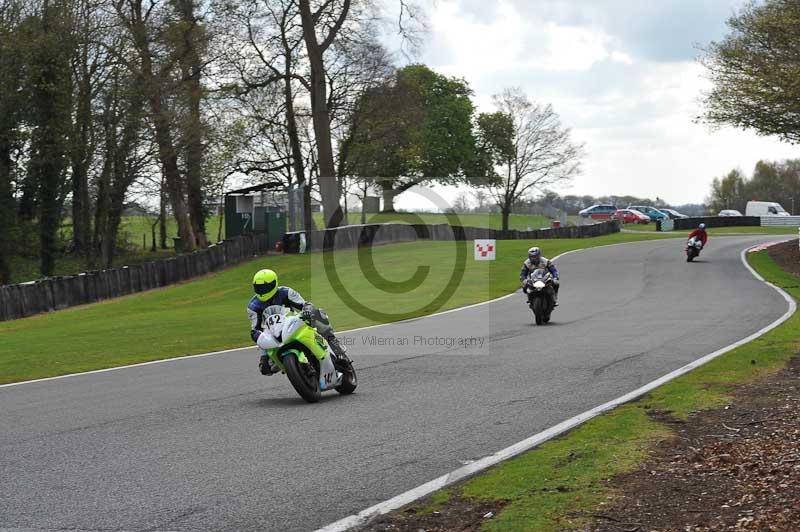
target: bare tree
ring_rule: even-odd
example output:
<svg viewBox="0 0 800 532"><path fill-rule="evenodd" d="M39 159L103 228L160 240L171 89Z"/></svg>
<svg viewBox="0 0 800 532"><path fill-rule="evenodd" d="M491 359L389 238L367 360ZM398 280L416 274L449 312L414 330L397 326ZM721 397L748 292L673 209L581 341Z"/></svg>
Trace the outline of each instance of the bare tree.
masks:
<svg viewBox="0 0 800 532"><path fill-rule="evenodd" d="M327 227L338 227L342 221L339 184L336 178L331 128L330 110L328 106L328 88L324 58L324 54L332 44L347 18L351 7L351 0L327 0L313 10L310 0L298 0L305 44L310 68L309 77L311 109L317 147L319 170L319 183ZM317 34L321 32L321 40Z"/></svg>
<svg viewBox="0 0 800 532"><path fill-rule="evenodd" d="M485 190L479 188L472 191L472 196L476 203L476 207L475 208L477 212L485 212L488 196Z"/></svg>
<svg viewBox="0 0 800 532"><path fill-rule="evenodd" d="M179 151L175 141L174 114L169 107L169 90L168 85L174 66L173 58L163 57L160 65L154 61L159 57L154 37L157 13L154 9L158 2L152 1L145 7L143 0L114 0L114 6L118 17L127 31L137 56L135 61L125 61L129 68L138 77L138 83L147 98L153 128L170 200L178 227L178 233L186 249L191 250L195 249L196 236L190 218L190 213L185 196L184 180L179 167Z"/></svg>
<svg viewBox="0 0 800 532"><path fill-rule="evenodd" d="M456 197L452 204L452 208L454 212L459 213L466 213L470 212L471 208L471 203L469 194L465 192L460 192Z"/></svg>
<svg viewBox="0 0 800 532"><path fill-rule="evenodd" d="M203 169L205 154L205 125L203 121L201 108L204 96L204 89L201 81L204 71L203 57L206 51L208 35L197 11L196 0L170 0L177 19L173 25L172 38L173 53L176 57L181 75L181 84L180 91L183 96L186 107L186 115L182 121L183 143L186 172L186 182L188 205L192 227L198 246L207 248L208 240L206 235L203 184Z"/></svg>
<svg viewBox="0 0 800 532"><path fill-rule="evenodd" d="M479 117L480 134L486 151L490 153L492 161L500 170L495 178L484 186L499 206L502 214L502 230L508 230L510 214L515 204L534 188L542 188L567 181L580 172L580 161L583 154L583 145L572 142L569 129L562 126L558 116L550 105L531 102L521 89L512 88L492 97L498 113Z"/></svg>

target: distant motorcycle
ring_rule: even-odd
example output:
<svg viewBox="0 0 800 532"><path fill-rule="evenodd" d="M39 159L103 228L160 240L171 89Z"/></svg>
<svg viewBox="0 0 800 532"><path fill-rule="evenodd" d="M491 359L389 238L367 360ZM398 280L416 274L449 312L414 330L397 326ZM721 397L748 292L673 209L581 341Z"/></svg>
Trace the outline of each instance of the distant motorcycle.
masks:
<svg viewBox="0 0 800 532"><path fill-rule="evenodd" d="M324 338L312 327L297 315L280 306L272 306L265 310L266 325L257 342L258 346L265 350L274 363L286 374L297 393L308 402L312 403L320 401L322 392L335 390L344 395L353 393L357 385L357 376L351 361L346 359L339 359Z"/></svg>
<svg viewBox="0 0 800 532"><path fill-rule="evenodd" d="M697 257L698 257L703 247L702 241L698 237L694 237L688 240L686 248L686 258L687 262L691 262Z"/></svg>
<svg viewBox="0 0 800 532"><path fill-rule="evenodd" d="M523 291L527 294L528 304L535 317L535 321L537 325L543 325L549 323L553 311L555 307L555 291L553 275L546 268L541 268L533 271L526 281Z"/></svg>

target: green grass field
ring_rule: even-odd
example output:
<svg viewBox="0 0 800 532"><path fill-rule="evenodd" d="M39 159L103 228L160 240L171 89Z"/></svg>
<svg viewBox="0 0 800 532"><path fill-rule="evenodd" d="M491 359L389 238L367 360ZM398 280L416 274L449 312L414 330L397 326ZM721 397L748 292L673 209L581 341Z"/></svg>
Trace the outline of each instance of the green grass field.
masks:
<svg viewBox="0 0 800 532"><path fill-rule="evenodd" d="M384 213L370 214L367 218L367 223L413 223L436 224L450 224L450 216L457 220L455 225L500 229L502 224L501 214L483 213L473 213L449 215L438 213L409 213L399 212L394 214ZM509 220L509 229L516 230L538 229L550 226L550 219L544 216L519 214L511 214ZM348 221L353 224L359 224L361 219L359 211L349 214ZM318 227L324 227L322 213L314 213L314 220Z"/></svg>
<svg viewBox="0 0 800 532"><path fill-rule="evenodd" d="M674 436L673 430L647 413L660 411L680 420L687 420L691 413L722 406L730 400L730 392L734 386L779 371L800 349L800 314L796 314L785 323L763 336L655 390L638 401L621 406L610 413L593 419L567 434L502 464L466 482L439 492L410 510L423 513L444 507L453 496L488 501L502 501L504 505L494 518L484 522L482 530L515 532L526 531L544 532L583 527L588 522L581 515L604 513L604 506L614 494L607 486L606 479L637 469L647 457L656 441ZM749 255L750 263L768 280L784 289L796 298L800 298L800 284L797 277L784 271L774 263L765 251Z"/></svg>
<svg viewBox="0 0 800 532"><path fill-rule="evenodd" d="M145 216L127 216L123 218L119 231L121 236L132 245L141 247L144 235L146 238L148 247L152 244L151 237L151 225L155 220L154 218ZM219 232L223 217L221 216L210 216L206 222L206 233L210 241L214 242L218 241ZM170 217L167 222L167 233L168 239L167 246L172 247L173 243L172 238L177 237L177 224L174 218ZM222 228L221 238L225 239L224 226ZM156 237L158 240L158 227L156 227Z"/></svg>
<svg viewBox="0 0 800 532"><path fill-rule="evenodd" d="M14 321L0 323L0 384L249 345L249 328L245 308L251 296L251 279L255 270L269 266L279 272L281 283L296 288L305 297L328 311L339 330L375 324L376 319L360 315L347 305L328 280L322 254L262 257L196 281L119 299ZM369 250L337 252L333 257L344 288L358 301L370 308L392 313L397 317L417 316L491 299L511 292L518 287L518 271L531 241L500 241L496 262L475 262L470 243L438 242L420 242L376 247L371 250L374 267L386 280L376 282L377 287L366 281L359 262L369 258ZM659 238L655 235L617 234L593 239L541 241L546 256L552 257L567 250ZM468 251L462 277L451 295L439 305L431 303L453 277L457 245ZM388 284L411 279L420 267L428 269L427 278L417 287L400 293ZM395 291L387 296L386 288Z"/></svg>
<svg viewBox="0 0 800 532"><path fill-rule="evenodd" d="M177 236L177 224L173 218L169 218L167 224L167 241L168 249L151 252L152 241L151 224L155 221L155 217L141 216L125 216L122 221L119 231L119 239L127 243L127 250L118 252L115 262L115 267L138 264L174 255L173 238ZM415 223L420 222L430 224L448 223L447 215L432 213L398 213L393 215L380 213L369 216L368 223ZM40 262L38 258L30 256L15 256L11 258L12 272L12 283L26 282L40 278ZM87 270L85 260L81 257L62 253L57 256L54 276L71 275ZM465 226L500 228L501 219L499 214L457 214L458 223ZM536 229L550 226L550 220L542 216L513 214L510 218L510 228L519 230ZM207 221L206 229L209 240L215 242L225 237L223 216L210 216ZM71 227L68 219L60 234L62 241L67 242L71 237ZM322 213L315 213L314 218L318 228L323 226ZM350 217L351 223L360 223L360 213L353 213ZM156 239L158 240L158 228L156 228Z"/></svg>
<svg viewBox="0 0 800 532"><path fill-rule="evenodd" d="M126 249L117 251L115 266L133 265L169 257L174 255L173 238L177 236L177 225L173 218L169 219L167 225L167 250L157 249L156 253L150 251L152 245L151 224L155 219L151 217L141 216L128 216L123 218L119 231L118 240L126 242ZM11 268L11 283L27 282L41 278L40 269L40 261L37 257L15 255L10 258ZM64 253L58 253L56 259L54 276L73 275L87 270L85 257ZM207 233L211 242L217 241L218 233L222 220L222 216L212 216L207 221ZM64 245L71 239L71 230L70 221L66 220L59 236ZM158 241L158 228L156 228L156 240ZM224 240L224 227L222 236Z"/></svg>

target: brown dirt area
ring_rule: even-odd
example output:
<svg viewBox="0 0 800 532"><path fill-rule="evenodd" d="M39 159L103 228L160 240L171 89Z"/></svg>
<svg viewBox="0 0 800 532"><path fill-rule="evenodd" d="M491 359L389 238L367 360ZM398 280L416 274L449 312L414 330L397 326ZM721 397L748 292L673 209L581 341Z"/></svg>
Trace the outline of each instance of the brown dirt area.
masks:
<svg viewBox="0 0 800 532"><path fill-rule="evenodd" d="M358 532L467 532L478 531L485 520L498 513L506 503L499 501L476 501L454 496L438 510L419 513L417 507L413 506L388 515L364 528L360 528Z"/></svg>
<svg viewBox="0 0 800 532"><path fill-rule="evenodd" d="M586 531L714 531L721 530L800 531L800 357L795 357L787 368L776 375L739 388L734 392L735 400L724 408L694 415L685 423L663 418L675 430L676 438L661 443L655 454L639 471L610 480L610 487L620 493L601 514L593 515L598 521Z"/></svg>
<svg viewBox="0 0 800 532"><path fill-rule="evenodd" d="M771 258L780 266L787 271L800 276L800 247L798 247L798 240L794 239L768 248L768 252Z"/></svg>

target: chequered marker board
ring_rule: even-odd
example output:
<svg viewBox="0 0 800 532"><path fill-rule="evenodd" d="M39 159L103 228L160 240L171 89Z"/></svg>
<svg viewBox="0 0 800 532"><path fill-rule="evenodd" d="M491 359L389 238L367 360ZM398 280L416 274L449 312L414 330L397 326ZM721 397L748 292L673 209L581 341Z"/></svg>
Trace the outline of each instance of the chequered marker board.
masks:
<svg viewBox="0 0 800 532"><path fill-rule="evenodd" d="M475 260L496 260L496 240L482 239L480 240L474 240L474 246L475 254L474 256Z"/></svg>

